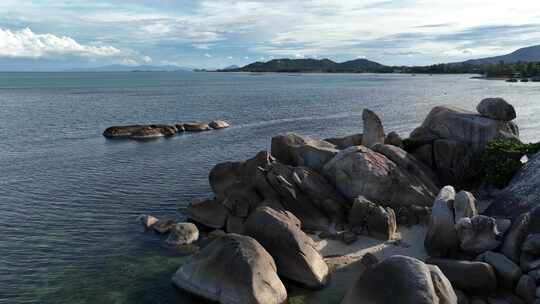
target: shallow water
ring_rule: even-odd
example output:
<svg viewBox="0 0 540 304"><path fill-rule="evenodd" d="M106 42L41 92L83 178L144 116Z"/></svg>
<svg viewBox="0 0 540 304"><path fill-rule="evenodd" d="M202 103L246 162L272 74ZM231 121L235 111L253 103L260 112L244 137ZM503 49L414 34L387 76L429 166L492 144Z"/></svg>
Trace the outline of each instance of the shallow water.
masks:
<svg viewBox="0 0 540 304"><path fill-rule="evenodd" d="M450 104L472 110L482 97L503 96L516 106L522 138L528 141L540 141L540 83L508 83L496 81L470 80L469 76L347 75L315 74L299 76L202 73L157 73L0 73L0 266L0 303L199 303L171 287L170 277L186 257L185 253L166 246L161 236L142 230L136 219L140 213L183 217L179 209L195 198L209 195L207 175L213 165L222 161L247 159L260 150L269 148L270 137L281 132L292 131L318 137L327 137L361 132L361 112L365 106L379 113L387 130L394 130L405 136L420 123L434 105ZM225 130L183 135L144 142L107 140L100 133L109 125L154 122L168 123L197 120L206 121L218 118L230 121L234 126Z"/></svg>

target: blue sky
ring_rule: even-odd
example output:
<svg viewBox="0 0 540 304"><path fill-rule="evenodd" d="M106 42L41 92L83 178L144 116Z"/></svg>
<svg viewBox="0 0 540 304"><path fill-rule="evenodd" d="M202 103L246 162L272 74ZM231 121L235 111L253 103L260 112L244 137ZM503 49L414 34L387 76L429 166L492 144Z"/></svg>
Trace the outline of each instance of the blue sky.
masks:
<svg viewBox="0 0 540 304"><path fill-rule="evenodd" d="M207 0L197 1L175 0L1 0L0 5L0 70L60 70L75 67L87 67L111 64L171 64L189 67L218 68L234 64L239 65L276 58L329 58L340 62L361 57L392 65L419 65L448 62L507 53L521 47L540 44L540 1L434 0L415 1L411 0L313 0L309 1L255 0L248 1L230 0Z"/></svg>

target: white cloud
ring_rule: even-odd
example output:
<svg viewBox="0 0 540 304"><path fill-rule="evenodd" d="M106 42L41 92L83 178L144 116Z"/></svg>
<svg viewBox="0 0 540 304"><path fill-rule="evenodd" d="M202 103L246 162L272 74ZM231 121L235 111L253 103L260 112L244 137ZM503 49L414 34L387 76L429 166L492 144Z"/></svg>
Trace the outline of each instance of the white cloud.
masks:
<svg viewBox="0 0 540 304"><path fill-rule="evenodd" d="M147 56L143 56L142 61L147 64L152 63L153 59L151 57Z"/></svg>
<svg viewBox="0 0 540 304"><path fill-rule="evenodd" d="M205 53L205 57L210 58L212 58L212 55L208 54L210 53Z"/></svg>
<svg viewBox="0 0 540 304"><path fill-rule="evenodd" d="M81 44L72 38L65 36L58 36L51 34L36 34L29 27L21 30L15 31L0 28L0 57L15 58L47 58L56 56L67 55L95 58L96 57L113 57L121 55L122 51L112 46L98 46Z"/></svg>
<svg viewBox="0 0 540 304"><path fill-rule="evenodd" d="M130 58L125 58L122 60L122 64L127 65L133 66L138 65L138 64L137 60Z"/></svg>

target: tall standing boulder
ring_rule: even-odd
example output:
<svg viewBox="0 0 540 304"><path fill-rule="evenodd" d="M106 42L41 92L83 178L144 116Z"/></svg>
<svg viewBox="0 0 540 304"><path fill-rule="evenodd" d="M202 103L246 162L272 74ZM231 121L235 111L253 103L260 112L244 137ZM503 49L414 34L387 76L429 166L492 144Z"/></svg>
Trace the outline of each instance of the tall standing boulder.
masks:
<svg viewBox="0 0 540 304"><path fill-rule="evenodd" d="M431 206L437 189L425 183L421 177L411 173L407 168L403 168L383 155L363 146L354 146L341 151L330 161L324 167L323 172L330 182L336 186L341 193L351 200L359 196L363 196L372 201L380 204L384 204L394 209L400 206L420 205L421 206Z"/></svg>
<svg viewBox="0 0 540 304"><path fill-rule="evenodd" d="M506 101L502 98L486 98L479 103L476 108L477 110L482 116L497 120L506 121L510 121L516 118L516 112L513 106Z"/></svg>
<svg viewBox="0 0 540 304"><path fill-rule="evenodd" d="M287 298L287 291L278 276L275 262L268 252L256 241L250 237L233 234L229 234L217 238L206 247L189 258L172 277L173 283L179 288L208 300L225 304L283 304Z"/></svg>
<svg viewBox="0 0 540 304"><path fill-rule="evenodd" d="M375 112L368 109L364 109L362 114L363 126L363 132L362 145L363 145L369 148L376 144L385 144L385 136L384 129L382 123L380 119Z"/></svg>
<svg viewBox="0 0 540 304"><path fill-rule="evenodd" d="M282 276L311 288L319 288L324 286L328 280L328 267L319 253L315 248L312 240L297 226L298 220L290 212L280 212L268 207L261 207L251 214L246 223L245 228L245 233L258 241L272 255L276 262L278 269L278 273Z"/></svg>
<svg viewBox="0 0 540 304"><path fill-rule="evenodd" d="M520 261L521 251L522 245L526 237L528 232L529 222L530 217L529 213L524 213L512 222L510 229L506 235L499 251L515 263L519 263Z"/></svg>
<svg viewBox="0 0 540 304"><path fill-rule="evenodd" d="M454 204L455 222L458 223L460 219L467 217L471 218L478 215L476 204L476 200L473 194L467 191L461 191L456 194Z"/></svg>
<svg viewBox="0 0 540 304"><path fill-rule="evenodd" d="M307 137L301 136L295 133L285 133L273 137L271 143L271 154L284 164L294 166L306 166L319 172L325 164L336 155L339 150L331 143L321 140L317 140Z"/></svg>
<svg viewBox="0 0 540 304"><path fill-rule="evenodd" d="M361 303L372 304L393 304L397 303L404 304L457 304L457 297L450 283L438 267L428 265L421 261L410 257L396 255L388 258L367 269L360 276L347 293L341 304L356 304Z"/></svg>
<svg viewBox="0 0 540 304"><path fill-rule="evenodd" d="M455 189L451 186L445 186L439 193L434 202L425 238L424 245L429 255L433 257L446 257L456 252L458 247L459 241L457 233L454 227L455 223L454 220L453 205L455 198Z"/></svg>

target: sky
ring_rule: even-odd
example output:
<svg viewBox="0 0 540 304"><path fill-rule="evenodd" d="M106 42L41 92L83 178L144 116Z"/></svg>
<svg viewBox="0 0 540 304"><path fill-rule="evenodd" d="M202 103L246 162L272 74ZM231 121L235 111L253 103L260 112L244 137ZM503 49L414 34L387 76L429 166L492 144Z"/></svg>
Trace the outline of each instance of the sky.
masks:
<svg viewBox="0 0 540 304"><path fill-rule="evenodd" d="M280 58L329 58L339 62L359 58L365 58L389 65L424 65L504 54L522 47L540 44L540 0L505 1L495 0L305 0L204 0L198 1L176 0L0 0L0 70L62 70L80 67L92 67L113 64L136 65L144 64L161 65L175 65L192 68L218 68Z"/></svg>

